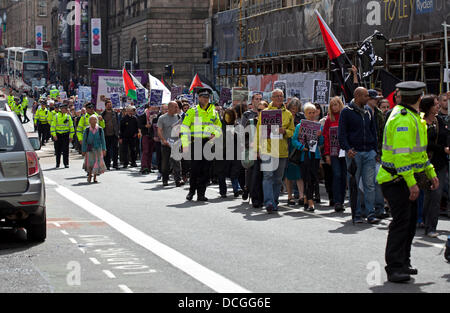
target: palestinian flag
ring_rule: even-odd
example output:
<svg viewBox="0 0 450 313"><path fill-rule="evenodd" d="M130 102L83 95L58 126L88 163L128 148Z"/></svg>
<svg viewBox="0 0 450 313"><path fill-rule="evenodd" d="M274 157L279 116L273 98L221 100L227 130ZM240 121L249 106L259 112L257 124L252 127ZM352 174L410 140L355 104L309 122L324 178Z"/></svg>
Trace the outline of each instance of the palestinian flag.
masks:
<svg viewBox="0 0 450 313"><path fill-rule="evenodd" d="M391 110L395 105L394 96L396 89L396 85L402 81L387 71L383 69L381 69L379 73L379 75L381 82L382 87L383 97L389 100Z"/></svg>
<svg viewBox="0 0 450 313"><path fill-rule="evenodd" d="M134 100L137 100L137 96L136 89L137 89L130 75L124 67L123 72L123 79L125 92L126 96Z"/></svg>
<svg viewBox="0 0 450 313"><path fill-rule="evenodd" d="M331 63L332 80L338 84L344 96L347 103L349 103L353 98L354 87L353 82L353 76L349 73L347 69L347 65L352 66L344 50L334 35L329 27L325 22L319 12L315 10L318 20L320 28L326 48L328 52Z"/></svg>
<svg viewBox="0 0 450 313"><path fill-rule="evenodd" d="M193 93L195 90L195 88L203 88L204 86L199 77L198 74L196 74L193 80L189 90L189 93Z"/></svg>

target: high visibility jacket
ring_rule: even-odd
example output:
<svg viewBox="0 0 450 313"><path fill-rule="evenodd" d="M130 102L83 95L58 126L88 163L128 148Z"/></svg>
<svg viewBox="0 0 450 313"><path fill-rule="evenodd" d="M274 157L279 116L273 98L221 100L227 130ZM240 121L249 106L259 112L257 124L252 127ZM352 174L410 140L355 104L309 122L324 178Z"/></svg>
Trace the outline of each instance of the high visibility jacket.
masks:
<svg viewBox="0 0 450 313"><path fill-rule="evenodd" d="M41 124L48 124L48 116L49 112L47 108L43 109L40 106L36 112L34 119L34 122L36 125L38 120L40 123Z"/></svg>
<svg viewBox="0 0 450 313"><path fill-rule="evenodd" d="M59 89L52 89L50 92L50 97L54 100L58 99L57 98L60 94L60 93Z"/></svg>
<svg viewBox="0 0 450 313"><path fill-rule="evenodd" d="M60 112L59 112L55 114L52 122L50 131L52 136L56 136L57 134L61 134L70 133L68 138L72 138L75 132L72 117L68 114L64 114Z"/></svg>
<svg viewBox="0 0 450 313"><path fill-rule="evenodd" d="M9 95L7 98L8 104L10 107L12 111L12 107L15 103L14 97L13 95Z"/></svg>
<svg viewBox="0 0 450 313"><path fill-rule="evenodd" d="M52 123L55 116L58 112L54 110L49 110L47 120L48 118L48 123L50 124Z"/></svg>
<svg viewBox="0 0 450 313"><path fill-rule="evenodd" d="M87 113L80 118L76 132L77 133L77 137L80 142L82 142L83 138L83 134L85 129L90 126L89 123L89 118L92 116ZM103 120L98 123L100 127L105 128L105 121ZM93 115L94 115L98 118L100 117L95 111Z"/></svg>
<svg viewBox="0 0 450 313"><path fill-rule="evenodd" d="M13 112L14 111L17 115L22 115L23 109L22 111L22 107L20 103L16 103L14 100L13 105L11 108Z"/></svg>
<svg viewBox="0 0 450 313"><path fill-rule="evenodd" d="M220 137L222 133L222 124L219 117L214 105L209 104L206 110L202 109L200 105L198 105L194 108L189 109L186 113L185 117L181 126L180 132L182 144L183 147L188 147L190 144L192 138L208 138L215 134L215 137Z"/></svg>
<svg viewBox="0 0 450 313"><path fill-rule="evenodd" d="M430 162L428 157L427 150L428 141L427 136L427 127L426 122L419 113L409 107L401 105L397 105L393 110L388 120L384 130L382 154L382 165L377 176L378 183L381 184L392 181L400 176L403 177L409 188L417 184L414 174L425 171L427 177L431 179L437 176L433 166Z"/></svg>
<svg viewBox="0 0 450 313"><path fill-rule="evenodd" d="M25 108L29 108L28 107L29 102L28 97L24 96L24 99L23 97L21 108L22 106L22 112Z"/></svg>

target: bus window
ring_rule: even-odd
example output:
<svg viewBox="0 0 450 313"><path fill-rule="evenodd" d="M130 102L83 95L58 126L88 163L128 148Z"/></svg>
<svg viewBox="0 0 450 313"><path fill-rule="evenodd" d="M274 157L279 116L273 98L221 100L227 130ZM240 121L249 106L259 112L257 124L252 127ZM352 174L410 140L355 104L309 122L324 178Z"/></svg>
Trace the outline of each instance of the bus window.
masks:
<svg viewBox="0 0 450 313"><path fill-rule="evenodd" d="M33 51L29 51L25 52L24 62L29 61L40 61L47 62L48 60L47 54L45 51L37 50L31 50Z"/></svg>
<svg viewBox="0 0 450 313"><path fill-rule="evenodd" d="M17 55L17 61L22 62L23 60L23 53L22 52L18 52Z"/></svg>

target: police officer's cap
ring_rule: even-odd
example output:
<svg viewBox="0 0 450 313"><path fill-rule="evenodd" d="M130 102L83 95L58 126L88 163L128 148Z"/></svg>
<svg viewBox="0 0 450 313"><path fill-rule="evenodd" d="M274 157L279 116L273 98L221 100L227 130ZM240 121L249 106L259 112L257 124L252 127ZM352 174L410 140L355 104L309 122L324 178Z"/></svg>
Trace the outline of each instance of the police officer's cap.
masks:
<svg viewBox="0 0 450 313"><path fill-rule="evenodd" d="M426 84L422 82L414 81L406 81L408 82L403 82L396 85L397 88L399 89L402 96L415 96L422 95L426 86Z"/></svg>
<svg viewBox="0 0 450 313"><path fill-rule="evenodd" d="M68 107L68 103L64 103L64 102L60 104L59 105L60 110L61 109L65 108L66 110Z"/></svg>
<svg viewBox="0 0 450 313"><path fill-rule="evenodd" d="M94 105L91 103L87 103L86 105L86 109L94 109Z"/></svg>
<svg viewBox="0 0 450 313"><path fill-rule="evenodd" d="M199 96L200 97L204 97L202 96L209 97L212 93L212 91L210 89L206 88L201 88L203 89L199 89L197 92Z"/></svg>

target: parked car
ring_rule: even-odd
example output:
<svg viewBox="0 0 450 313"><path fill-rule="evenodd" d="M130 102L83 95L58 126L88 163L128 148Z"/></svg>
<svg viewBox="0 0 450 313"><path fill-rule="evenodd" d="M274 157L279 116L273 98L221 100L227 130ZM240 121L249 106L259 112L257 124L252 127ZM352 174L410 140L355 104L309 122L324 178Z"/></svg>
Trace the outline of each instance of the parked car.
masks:
<svg viewBox="0 0 450 313"><path fill-rule="evenodd" d="M46 206L45 202L46 198L44 179L36 150L40 150L40 143L38 137L31 137L29 138L17 116L12 112L2 111L0 108L0 226L18 228L25 228L27 233L27 237L29 241L43 242L46 238Z"/></svg>

